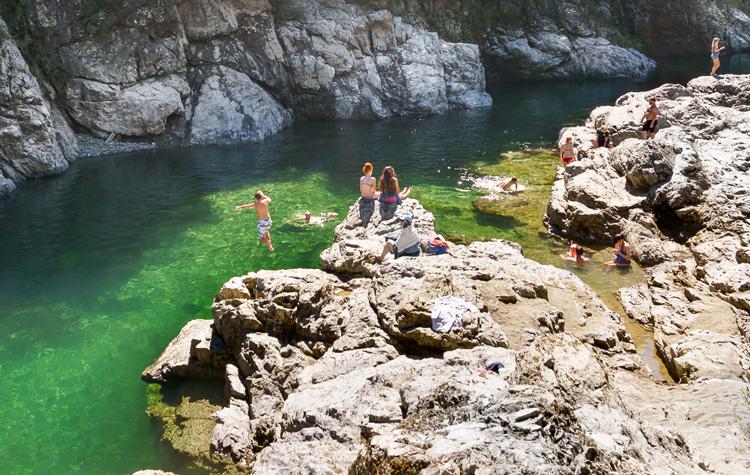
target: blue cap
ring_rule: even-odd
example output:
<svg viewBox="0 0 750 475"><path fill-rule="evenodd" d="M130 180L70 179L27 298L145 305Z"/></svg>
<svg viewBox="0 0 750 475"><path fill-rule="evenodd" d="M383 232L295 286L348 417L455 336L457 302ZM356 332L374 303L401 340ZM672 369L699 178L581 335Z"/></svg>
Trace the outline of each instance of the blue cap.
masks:
<svg viewBox="0 0 750 475"><path fill-rule="evenodd" d="M411 223L413 222L413 219L411 215L405 215L401 217L401 220L406 222Z"/></svg>

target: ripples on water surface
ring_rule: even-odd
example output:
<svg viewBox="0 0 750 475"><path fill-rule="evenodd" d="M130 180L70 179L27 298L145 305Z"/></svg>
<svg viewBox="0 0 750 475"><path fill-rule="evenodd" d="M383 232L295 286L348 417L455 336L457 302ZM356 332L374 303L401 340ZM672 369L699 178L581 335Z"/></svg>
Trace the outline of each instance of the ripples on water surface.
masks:
<svg viewBox="0 0 750 475"><path fill-rule="evenodd" d="M546 238L541 221L558 160L541 150L512 153L552 145L561 126L578 124L596 104L609 103L626 91L648 87L628 81L573 81L495 86L493 109L449 114L444 117L365 122L301 123L262 144L153 151L77 161L65 175L24 185L22 191L0 207L0 381L0 421L0 465L5 473L127 473L150 466L188 472L182 461L158 440L160 432L145 416L145 388L138 376L189 318L208 317L212 295L228 277L263 268L317 267L319 252L330 243L334 224L310 230L282 224L298 212L336 211L343 217L356 196L361 163L371 160L379 171L387 163L395 166L403 184L415 186L414 196L436 215L438 231L458 240L505 238L522 243L529 257L559 266L563 245ZM487 210L477 192L458 192L460 174L467 170L473 173L514 174L530 187L520 200ZM271 256L257 244L254 212L234 212L234 205L248 201L258 187L272 197L273 235L277 252ZM592 265L576 272L615 308L614 290L642 278L638 269L626 274L606 272L602 266ZM685 79L681 74L694 64L687 60L670 68L653 82ZM747 57L734 57L735 68L750 69ZM610 257L603 251L594 258L603 262Z"/></svg>

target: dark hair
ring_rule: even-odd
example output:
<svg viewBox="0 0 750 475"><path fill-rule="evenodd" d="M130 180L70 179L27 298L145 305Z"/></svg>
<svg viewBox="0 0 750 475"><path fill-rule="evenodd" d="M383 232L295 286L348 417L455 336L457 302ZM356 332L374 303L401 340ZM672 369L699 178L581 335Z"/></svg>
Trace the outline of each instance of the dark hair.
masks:
<svg viewBox="0 0 750 475"><path fill-rule="evenodd" d="M262 199L262 194L259 190L258 192L256 192L254 196L256 200L258 200Z"/></svg>
<svg viewBox="0 0 750 475"><path fill-rule="evenodd" d="M392 166L386 166L383 171L383 173L380 178L379 187L381 192L385 192L396 193L397 191L396 185L397 181L396 180L397 176L395 171Z"/></svg>
<svg viewBox="0 0 750 475"><path fill-rule="evenodd" d="M576 257L583 257L584 253L584 249L582 246L578 245L576 245L575 249L576 253Z"/></svg>
<svg viewBox="0 0 750 475"><path fill-rule="evenodd" d="M613 246L617 244L620 240L624 241L625 239L623 235L617 235L614 239Z"/></svg>

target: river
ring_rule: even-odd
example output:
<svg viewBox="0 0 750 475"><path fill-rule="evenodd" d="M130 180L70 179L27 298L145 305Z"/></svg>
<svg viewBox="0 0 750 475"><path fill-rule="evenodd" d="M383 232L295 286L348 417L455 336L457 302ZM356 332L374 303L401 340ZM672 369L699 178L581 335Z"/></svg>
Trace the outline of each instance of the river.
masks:
<svg viewBox="0 0 750 475"><path fill-rule="evenodd" d="M681 82L709 68L708 60L689 58L666 62L649 81L561 81L500 85L489 88L496 104L490 109L417 119L401 118L378 122L301 122L263 143L238 146L179 148L77 160L65 175L24 184L20 192L0 205L0 396L1 402L0 465L5 473L48 473L123 474L149 467L187 472L183 461L159 440L160 428L146 417L146 388L138 376L189 319L210 317L211 297L228 278L254 270L318 266L318 253L330 244L334 225L304 229L284 222L306 210L345 213L355 199L362 162L371 160L378 171L388 164L395 166L402 184L414 186L414 196L436 215L438 231L457 241L506 237L522 244L528 257L562 267L561 243L547 237L541 221L557 164L554 154L541 150L552 146L562 126L579 124L594 106L609 103L626 91L646 89L663 82ZM478 191L465 192L462 174L513 173L529 186L524 199L499 211L477 206ZM235 205L248 202L259 187L272 197L274 255L257 244L254 213L233 211ZM603 266L595 265L577 273L615 308L614 290L641 280L641 271L606 273ZM735 55L723 71L750 72L750 57ZM601 250L594 258L605 261L607 253ZM648 359L648 343L640 351Z"/></svg>

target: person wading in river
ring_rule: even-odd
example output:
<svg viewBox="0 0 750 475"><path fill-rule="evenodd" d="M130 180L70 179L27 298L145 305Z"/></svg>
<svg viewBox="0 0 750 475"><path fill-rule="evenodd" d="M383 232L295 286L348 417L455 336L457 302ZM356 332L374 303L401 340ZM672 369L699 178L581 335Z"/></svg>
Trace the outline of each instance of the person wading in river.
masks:
<svg viewBox="0 0 750 475"><path fill-rule="evenodd" d="M710 74L711 76L715 76L720 66L720 62L719 57L721 51L725 50L725 47L719 47L719 43L720 39L715 37L712 41L710 49L711 50L712 68Z"/></svg>
<svg viewBox="0 0 750 475"><path fill-rule="evenodd" d="M240 210L250 208L254 208L256 212L258 220L258 239L267 245L269 251L273 253L274 249L271 240L270 231L272 224L269 209L269 204L273 201L260 190L258 190L254 196L254 202L252 203L240 205L235 207L235 210Z"/></svg>
<svg viewBox="0 0 750 475"><path fill-rule="evenodd" d="M649 102L649 106L643 115L641 120L644 121L642 128L642 137L645 141L650 133L650 138L654 140L658 117L660 112L656 105L656 98L651 98L647 101Z"/></svg>

